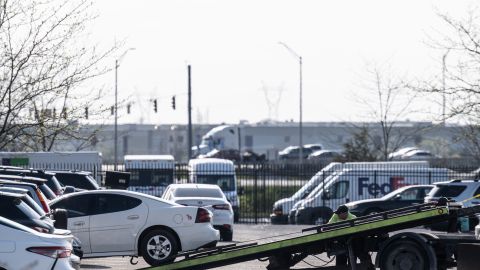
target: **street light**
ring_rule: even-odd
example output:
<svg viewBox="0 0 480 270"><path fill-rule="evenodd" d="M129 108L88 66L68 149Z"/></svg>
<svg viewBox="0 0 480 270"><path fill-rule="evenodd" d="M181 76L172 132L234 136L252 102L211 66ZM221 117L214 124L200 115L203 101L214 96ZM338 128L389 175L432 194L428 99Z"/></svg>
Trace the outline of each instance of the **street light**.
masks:
<svg viewBox="0 0 480 270"><path fill-rule="evenodd" d="M296 53L296 52L283 42L279 42L279 44L285 47L294 57L298 58L299 64L299 147L300 145L299 154L299 159L300 165L303 161L303 133L302 128L303 130L302 123L302 57Z"/></svg>
<svg viewBox="0 0 480 270"><path fill-rule="evenodd" d="M120 67L120 63L121 61L129 51L134 50L136 49L134 48L127 48L122 55L116 59L115 60L115 96L114 117L114 165L114 169L116 172L117 168L117 148L118 142L117 129L118 131L117 125L118 117L117 113L118 105L118 68Z"/></svg>

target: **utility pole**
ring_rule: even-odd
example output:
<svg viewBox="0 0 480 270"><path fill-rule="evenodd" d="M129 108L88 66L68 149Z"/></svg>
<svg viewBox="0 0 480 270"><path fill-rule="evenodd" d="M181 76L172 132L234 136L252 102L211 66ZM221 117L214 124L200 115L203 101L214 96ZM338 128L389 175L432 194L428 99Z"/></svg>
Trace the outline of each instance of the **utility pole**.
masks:
<svg viewBox="0 0 480 270"><path fill-rule="evenodd" d="M303 86L302 82L303 78L303 70L302 64L303 66L303 61L302 57L287 45L283 42L279 42L279 44L285 47L292 55L298 59L299 63L299 148L299 163L302 164L303 162L303 118L302 120L303 112L303 101L302 97L303 93Z"/></svg>
<svg viewBox="0 0 480 270"><path fill-rule="evenodd" d="M189 160L192 156L192 129L191 110L192 110L191 103L191 67L192 66L188 65L188 158Z"/></svg>

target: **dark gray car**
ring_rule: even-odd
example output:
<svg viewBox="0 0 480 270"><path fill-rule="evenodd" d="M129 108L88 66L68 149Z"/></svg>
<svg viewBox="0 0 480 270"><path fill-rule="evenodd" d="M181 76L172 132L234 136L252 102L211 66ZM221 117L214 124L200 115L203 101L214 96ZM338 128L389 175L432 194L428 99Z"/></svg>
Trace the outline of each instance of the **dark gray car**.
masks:
<svg viewBox="0 0 480 270"><path fill-rule="evenodd" d="M360 201L351 202L346 204L349 208L350 212L358 216L362 216L371 214L395 209L424 203L424 198L428 193L434 186L432 185L413 185L400 188L380 198L376 199L358 200Z"/></svg>

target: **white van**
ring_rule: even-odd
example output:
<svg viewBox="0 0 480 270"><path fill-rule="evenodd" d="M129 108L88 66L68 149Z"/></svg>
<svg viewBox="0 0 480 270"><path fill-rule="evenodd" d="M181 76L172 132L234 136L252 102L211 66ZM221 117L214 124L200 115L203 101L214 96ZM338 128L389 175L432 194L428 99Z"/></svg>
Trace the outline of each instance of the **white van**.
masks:
<svg viewBox="0 0 480 270"><path fill-rule="evenodd" d="M194 159L190 160L188 165L189 171L189 182L193 183L212 184L217 185L221 188L229 202L231 203L234 213L234 221L238 223L239 217L239 201L237 189L235 169L233 162L225 159L209 158L202 159Z"/></svg>
<svg viewBox="0 0 480 270"><path fill-rule="evenodd" d="M275 202L273 208L273 212L270 216L271 224L283 224L287 223L289 213L295 204L304 199L316 188L326 182L328 177L332 175L340 172L345 169L369 169L384 168L393 169L408 168L406 169L415 168L428 168L430 164L426 161L412 161L408 162L352 162L344 163L332 162L317 173L301 188L294 194L291 197L282 199Z"/></svg>
<svg viewBox="0 0 480 270"><path fill-rule="evenodd" d="M150 195L161 197L167 186L174 183L175 171L175 163L173 155L125 155L124 158L125 170L130 173L130 182L127 190L139 192Z"/></svg>
<svg viewBox="0 0 480 270"><path fill-rule="evenodd" d="M417 168L411 169L399 168L397 169L345 169L336 175L325 181L325 187L320 185L306 198L299 204L295 214L295 222L298 224L315 224L329 219L333 213L334 209L343 204L353 201L368 199L378 198L404 186L422 184L431 184L435 182L446 181L448 178L448 169L444 168Z"/></svg>

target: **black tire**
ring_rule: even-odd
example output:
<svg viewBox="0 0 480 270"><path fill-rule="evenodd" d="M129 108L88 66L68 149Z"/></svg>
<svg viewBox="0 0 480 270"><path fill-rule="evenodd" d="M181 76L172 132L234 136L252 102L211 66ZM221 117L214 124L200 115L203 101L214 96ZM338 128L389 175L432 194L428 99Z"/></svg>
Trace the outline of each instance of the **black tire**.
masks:
<svg viewBox="0 0 480 270"><path fill-rule="evenodd" d="M233 239L233 231L228 230L224 230L220 232L220 234L222 241L232 241Z"/></svg>
<svg viewBox="0 0 480 270"><path fill-rule="evenodd" d="M67 210L63 209L55 209L53 212L53 219L55 220L54 227L60 229L67 229L68 219L68 214Z"/></svg>
<svg viewBox="0 0 480 270"><path fill-rule="evenodd" d="M398 270L402 269L417 270L426 270L430 269L429 260L423 249L416 243L412 241L408 240L398 240L389 245L382 254L382 256L380 259L380 269L385 270Z"/></svg>
<svg viewBox="0 0 480 270"><path fill-rule="evenodd" d="M160 229L158 230L153 230L146 234L142 239L140 248L142 256L147 263L152 266L157 266L174 261L175 257L179 250L179 246L175 237L169 231Z"/></svg>

